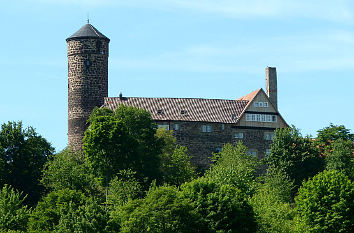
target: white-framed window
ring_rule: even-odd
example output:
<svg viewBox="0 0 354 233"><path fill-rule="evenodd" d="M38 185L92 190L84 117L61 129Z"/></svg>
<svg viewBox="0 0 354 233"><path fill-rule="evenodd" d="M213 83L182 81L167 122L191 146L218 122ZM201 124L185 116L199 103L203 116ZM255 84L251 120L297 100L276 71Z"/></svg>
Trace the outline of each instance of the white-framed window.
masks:
<svg viewBox="0 0 354 233"><path fill-rule="evenodd" d="M174 130L177 131L180 129L180 125L177 123L175 123L174 126Z"/></svg>
<svg viewBox="0 0 354 233"><path fill-rule="evenodd" d="M234 138L237 139L242 139L244 136L243 132L237 132L234 134Z"/></svg>
<svg viewBox="0 0 354 233"><path fill-rule="evenodd" d="M260 114L256 114L256 121L260 122L261 120L261 115Z"/></svg>
<svg viewBox="0 0 354 233"><path fill-rule="evenodd" d="M266 120L266 115L262 114L261 117L261 122L265 122Z"/></svg>
<svg viewBox="0 0 354 233"><path fill-rule="evenodd" d="M272 115L272 122L277 122L277 116L276 115Z"/></svg>
<svg viewBox="0 0 354 233"><path fill-rule="evenodd" d="M257 150L250 149L247 151L247 155L255 156L256 158L257 154Z"/></svg>
<svg viewBox="0 0 354 233"><path fill-rule="evenodd" d="M164 129L169 130L169 124L158 124L158 128L166 128Z"/></svg>
<svg viewBox="0 0 354 233"><path fill-rule="evenodd" d="M271 149L266 149L265 155L270 155L271 151Z"/></svg>
<svg viewBox="0 0 354 233"><path fill-rule="evenodd" d="M267 108L269 106L268 102L254 102L254 107L255 107L259 108L257 107L263 108L261 107Z"/></svg>
<svg viewBox="0 0 354 233"><path fill-rule="evenodd" d="M250 121L263 122L277 122L277 117L276 115L260 114L246 114L246 121Z"/></svg>
<svg viewBox="0 0 354 233"><path fill-rule="evenodd" d="M202 125L202 132L211 132L212 130L212 129L211 125Z"/></svg>
<svg viewBox="0 0 354 233"><path fill-rule="evenodd" d="M251 121L251 114L246 114L246 121Z"/></svg>
<svg viewBox="0 0 354 233"><path fill-rule="evenodd" d="M270 115L266 115L266 122L271 122L272 118L272 116Z"/></svg>
<svg viewBox="0 0 354 233"><path fill-rule="evenodd" d="M221 130L225 130L225 124L221 124Z"/></svg>
<svg viewBox="0 0 354 233"><path fill-rule="evenodd" d="M264 139L267 140L273 140L274 136L274 132L265 132L264 135Z"/></svg>

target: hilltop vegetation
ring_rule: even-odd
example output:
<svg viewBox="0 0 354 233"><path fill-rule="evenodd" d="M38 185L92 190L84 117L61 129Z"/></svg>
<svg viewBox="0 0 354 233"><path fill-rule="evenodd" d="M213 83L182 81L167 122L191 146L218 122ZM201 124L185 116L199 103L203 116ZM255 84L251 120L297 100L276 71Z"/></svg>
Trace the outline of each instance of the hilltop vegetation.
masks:
<svg viewBox="0 0 354 233"><path fill-rule="evenodd" d="M56 154L48 141L38 135L32 127L24 129L21 122L8 122L0 127L0 232L162 232L205 232L209 233L238 232L351 232L354 228L354 143L354 135L343 126L330 125L319 130L316 138L303 137L295 127L276 130L270 155L261 160L247 154L247 149L241 142L235 145L226 144L219 153L213 154L211 167L202 174L198 174L191 163L187 148L176 145L176 141L171 132L163 129L156 130L155 125L148 113L135 108L120 106L115 112L105 109L95 109L89 120L89 127L83 140L83 151L73 151L68 148Z"/></svg>

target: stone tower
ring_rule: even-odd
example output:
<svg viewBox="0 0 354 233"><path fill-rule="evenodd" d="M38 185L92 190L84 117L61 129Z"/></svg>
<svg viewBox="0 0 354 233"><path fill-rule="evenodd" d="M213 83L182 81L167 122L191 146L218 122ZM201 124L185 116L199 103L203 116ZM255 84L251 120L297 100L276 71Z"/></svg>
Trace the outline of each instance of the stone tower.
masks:
<svg viewBox="0 0 354 233"><path fill-rule="evenodd" d="M87 22L84 26L66 40L68 48L67 52L68 60L68 140L69 146L76 150L80 150L82 147L82 141L84 133L87 128L87 120L95 107L99 107L103 105L104 101L104 97L108 97L108 67L109 45L109 39L97 30L97 29Z"/></svg>
<svg viewBox="0 0 354 233"><path fill-rule="evenodd" d="M277 75L276 68L274 67L266 67L266 92L270 100L270 101L276 109L278 109L277 102Z"/></svg>

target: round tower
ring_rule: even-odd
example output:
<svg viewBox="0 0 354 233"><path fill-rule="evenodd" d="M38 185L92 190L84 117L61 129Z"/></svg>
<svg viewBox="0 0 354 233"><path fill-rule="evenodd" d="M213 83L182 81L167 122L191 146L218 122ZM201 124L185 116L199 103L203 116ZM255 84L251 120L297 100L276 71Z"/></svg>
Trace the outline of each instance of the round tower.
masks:
<svg viewBox="0 0 354 233"><path fill-rule="evenodd" d="M82 141L84 133L88 126L87 121L94 108L102 106L104 102L104 98L108 96L108 67L109 45L110 40L88 22L88 23L81 28L66 40L68 48L67 52L68 60L68 142L70 147L76 150L80 150L82 147Z"/></svg>

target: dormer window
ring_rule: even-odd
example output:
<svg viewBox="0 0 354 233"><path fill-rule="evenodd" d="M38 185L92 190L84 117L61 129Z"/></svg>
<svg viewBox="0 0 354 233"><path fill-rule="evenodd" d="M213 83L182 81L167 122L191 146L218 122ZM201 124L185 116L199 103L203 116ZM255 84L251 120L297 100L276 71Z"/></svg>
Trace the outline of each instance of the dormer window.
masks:
<svg viewBox="0 0 354 233"><path fill-rule="evenodd" d="M181 115L185 115L187 112L186 110L181 110Z"/></svg>
<svg viewBox="0 0 354 233"><path fill-rule="evenodd" d="M162 109L158 109L157 112L159 114L163 114L163 110Z"/></svg>

